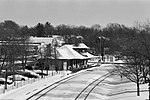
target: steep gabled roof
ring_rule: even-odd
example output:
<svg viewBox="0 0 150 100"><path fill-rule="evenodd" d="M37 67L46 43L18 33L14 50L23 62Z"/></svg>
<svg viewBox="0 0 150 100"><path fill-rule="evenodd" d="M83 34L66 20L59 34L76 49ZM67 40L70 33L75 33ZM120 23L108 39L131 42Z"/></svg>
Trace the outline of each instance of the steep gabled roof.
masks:
<svg viewBox="0 0 150 100"><path fill-rule="evenodd" d="M73 50L72 46L73 47L72 45L64 45L64 46L57 48L57 50L59 54L58 60L59 59L88 59L88 57L85 57L80 54L74 50Z"/></svg>

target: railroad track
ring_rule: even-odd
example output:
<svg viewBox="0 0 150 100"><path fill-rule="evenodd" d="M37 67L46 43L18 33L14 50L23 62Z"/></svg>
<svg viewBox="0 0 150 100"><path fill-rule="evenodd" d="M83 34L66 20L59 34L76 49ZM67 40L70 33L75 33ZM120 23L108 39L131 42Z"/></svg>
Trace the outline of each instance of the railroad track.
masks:
<svg viewBox="0 0 150 100"><path fill-rule="evenodd" d="M81 100L86 100L90 94L96 87L97 86L102 82L108 77L110 76L113 71L110 73L108 73L101 76L89 84L78 94L74 100L83 99ZM95 86L92 86L93 85Z"/></svg>
<svg viewBox="0 0 150 100"><path fill-rule="evenodd" d="M56 88L60 85L66 82L71 80L72 79L81 75L84 73L87 74L85 73L89 73L89 70L87 70L87 71L79 73L80 74L76 74L65 78L54 83L39 91L26 99L27 100L36 100L40 99L49 92ZM86 95L84 99L85 100L86 100L89 95L94 89L95 87L103 81L109 76L110 76L111 73L110 72L101 76L95 80L93 81L89 84L76 96L74 100L76 100L80 99L80 98L84 93L85 95L85 91L88 90L88 94L86 91ZM92 84L96 84L92 87L90 87L90 86L94 85Z"/></svg>
<svg viewBox="0 0 150 100"><path fill-rule="evenodd" d="M72 79L81 75L84 73L89 73L88 69L87 71L83 72L70 76L69 76L58 81L48 86L34 94L26 99L27 100L37 100L41 98L42 96L46 95L46 94L60 85L70 80L71 79Z"/></svg>

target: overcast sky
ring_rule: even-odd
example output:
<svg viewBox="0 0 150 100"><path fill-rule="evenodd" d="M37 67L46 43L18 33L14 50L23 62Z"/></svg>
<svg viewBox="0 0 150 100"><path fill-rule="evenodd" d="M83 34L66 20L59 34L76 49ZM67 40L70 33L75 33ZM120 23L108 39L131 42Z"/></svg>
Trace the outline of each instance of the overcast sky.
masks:
<svg viewBox="0 0 150 100"><path fill-rule="evenodd" d="M44 24L44 23L48 21L48 22L52 23L52 25L66 24L75 25L84 25L88 27L92 26L94 24L99 24L102 26L106 26L106 24L111 23L116 23L123 24L127 26L131 26L133 25L135 21L146 21L146 19L150 18L150 0L0 0L0 22L2 22L5 20L12 20L21 25L35 26L39 22Z"/></svg>

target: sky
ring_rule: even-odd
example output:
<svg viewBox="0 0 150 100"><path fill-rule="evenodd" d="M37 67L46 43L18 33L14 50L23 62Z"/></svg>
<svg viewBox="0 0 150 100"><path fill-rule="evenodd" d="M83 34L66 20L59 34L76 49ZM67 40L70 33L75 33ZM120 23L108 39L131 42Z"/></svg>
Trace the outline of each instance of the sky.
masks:
<svg viewBox="0 0 150 100"><path fill-rule="evenodd" d="M0 22L2 22L5 20L12 20L18 24L21 25L36 26L38 22L39 23L43 23L49 22L53 25L56 26L62 24L70 25L74 25L78 26L83 25L89 27L95 24L100 24L101 26L105 26L110 23L116 23L123 24L127 26L133 26L136 20L141 22L145 21L150 18L150 0L0 0Z"/></svg>

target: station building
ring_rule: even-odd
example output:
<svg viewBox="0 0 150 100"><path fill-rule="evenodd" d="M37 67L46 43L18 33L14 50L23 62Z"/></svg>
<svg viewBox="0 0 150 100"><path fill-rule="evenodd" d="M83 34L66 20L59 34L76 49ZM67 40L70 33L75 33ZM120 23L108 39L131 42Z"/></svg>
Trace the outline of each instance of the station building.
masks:
<svg viewBox="0 0 150 100"><path fill-rule="evenodd" d="M68 70L72 68L88 67L87 66L88 59L89 60L93 58L95 58L98 56L95 56L89 53L88 50L89 49L91 49L83 43L79 43L78 45L68 44L63 44L65 43L62 37L60 36L54 35L56 36L48 37L31 37L29 38L29 42L31 46L31 47L30 51L34 51L36 53L32 53L35 55L30 55L32 56L27 59L33 58L37 60L38 61L40 62L34 62L37 63L42 63L44 67L44 69L55 70L57 65L57 70ZM47 54L48 53L50 54Z"/></svg>

